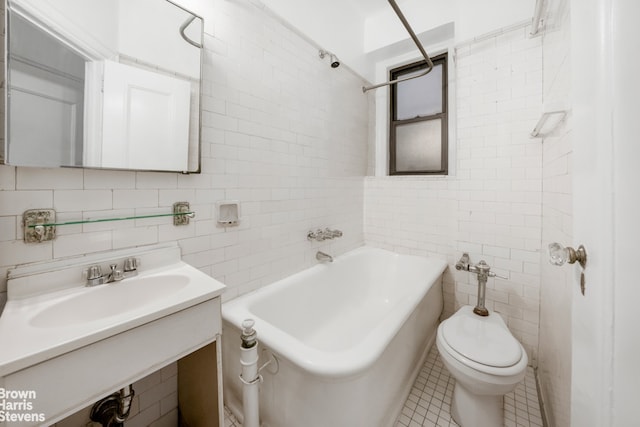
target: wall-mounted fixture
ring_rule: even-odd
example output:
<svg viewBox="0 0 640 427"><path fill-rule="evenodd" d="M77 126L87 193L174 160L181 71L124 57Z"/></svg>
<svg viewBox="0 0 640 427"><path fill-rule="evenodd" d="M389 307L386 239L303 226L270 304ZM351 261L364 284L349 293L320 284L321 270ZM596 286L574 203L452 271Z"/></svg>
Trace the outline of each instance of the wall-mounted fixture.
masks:
<svg viewBox="0 0 640 427"><path fill-rule="evenodd" d="M56 235L56 227L61 226L130 220L164 217L174 217L174 225L188 225L190 219L195 217L195 212L191 211L189 202L178 202L173 205L173 212L169 213L142 215L123 217L94 219L60 222L56 222L55 217L55 210L51 209L34 209L25 211L23 215L24 243L38 243L55 239Z"/></svg>
<svg viewBox="0 0 640 427"><path fill-rule="evenodd" d="M239 224L240 218L240 206L239 201L222 201L216 203L217 211L217 221L219 225L226 226L235 226Z"/></svg>
<svg viewBox="0 0 640 427"><path fill-rule="evenodd" d="M319 251L316 254L316 259L321 262L333 262L333 257L325 252Z"/></svg>
<svg viewBox="0 0 640 427"><path fill-rule="evenodd" d="M194 217L195 213L190 211L190 206L189 202L177 202L173 204L173 224L176 226L185 225L189 225L190 219Z"/></svg>
<svg viewBox="0 0 640 427"><path fill-rule="evenodd" d="M568 262L569 264L573 264L577 261L581 268L580 286L582 295L585 295L585 278L584 271L586 267L587 259L587 255L585 247L581 245L576 249L569 247L565 247L556 242L548 244L549 261L552 265L561 266Z"/></svg>
<svg viewBox="0 0 640 427"><path fill-rule="evenodd" d="M552 105L550 104L543 107L543 112L538 122L531 132L531 137L536 138L543 138L553 132L558 125L564 120L567 115L567 109L560 103L555 103Z"/></svg>
<svg viewBox="0 0 640 427"><path fill-rule="evenodd" d="M203 59L204 19L171 1L156 0L121 2L110 0L94 0L91 7L78 7L78 2L33 1L7 1L6 49L3 55L7 73L3 101L7 113L5 142L0 145L0 162L15 166L46 167L65 166L141 170L158 170L188 173L200 173L201 105L201 74ZM140 30L140 16L144 16L144 31ZM136 108L120 108L121 104L141 106Z"/></svg>
<svg viewBox="0 0 640 427"><path fill-rule="evenodd" d="M491 267L483 260L474 266L470 264L470 258L468 253L464 253L455 266L457 270L468 271L477 274L478 284L477 303L473 310L475 314L485 317L489 315L489 311L485 306L486 284L489 277L498 277L503 279L507 279L507 277L502 276L490 271Z"/></svg>
<svg viewBox="0 0 640 427"><path fill-rule="evenodd" d="M319 57L324 60L325 56L329 56L330 58L330 64L332 68L336 68L340 66L340 63L338 59L335 54L334 54L323 49L319 50Z"/></svg>
<svg viewBox="0 0 640 427"><path fill-rule="evenodd" d="M56 235L55 218L55 210L51 209L31 209L33 210L28 210L23 213L24 243L38 243L55 239Z"/></svg>
<svg viewBox="0 0 640 427"><path fill-rule="evenodd" d="M307 235L307 240L317 240L315 241L333 240L331 239L342 237L343 233L339 230L334 230L327 228L323 229L325 230L320 229L313 231L309 231Z"/></svg>

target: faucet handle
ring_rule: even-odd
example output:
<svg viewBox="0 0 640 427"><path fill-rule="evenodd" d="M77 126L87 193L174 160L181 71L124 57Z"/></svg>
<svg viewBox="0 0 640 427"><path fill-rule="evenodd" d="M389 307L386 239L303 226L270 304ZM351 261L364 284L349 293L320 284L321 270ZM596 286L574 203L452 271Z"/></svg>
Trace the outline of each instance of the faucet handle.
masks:
<svg viewBox="0 0 640 427"><path fill-rule="evenodd" d="M124 272L127 272L136 271L138 267L140 264L140 259L135 257L129 257L124 260L123 268Z"/></svg>
<svg viewBox="0 0 640 427"><path fill-rule="evenodd" d="M324 232L328 235L330 239L342 237L343 234L342 231L336 229L334 230L327 228L326 228Z"/></svg>
<svg viewBox="0 0 640 427"><path fill-rule="evenodd" d="M102 274L100 265L90 265L86 271L88 281L89 280L91 280L96 279L102 277Z"/></svg>
<svg viewBox="0 0 640 427"><path fill-rule="evenodd" d="M489 275L488 273L489 277L496 277L502 279L508 280L510 278L500 275L499 275L491 271L490 270Z"/></svg>

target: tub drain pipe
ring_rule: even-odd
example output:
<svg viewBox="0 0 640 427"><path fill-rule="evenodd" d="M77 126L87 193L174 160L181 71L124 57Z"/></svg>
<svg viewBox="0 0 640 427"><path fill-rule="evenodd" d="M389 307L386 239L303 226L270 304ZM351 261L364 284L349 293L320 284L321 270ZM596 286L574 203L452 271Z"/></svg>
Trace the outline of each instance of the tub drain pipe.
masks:
<svg viewBox="0 0 640 427"><path fill-rule="evenodd" d="M241 347L240 361L242 368L240 379L243 384L243 427L259 427L259 384L262 378L259 372L258 365L257 334L253 327L255 323L253 319L247 319L242 322Z"/></svg>

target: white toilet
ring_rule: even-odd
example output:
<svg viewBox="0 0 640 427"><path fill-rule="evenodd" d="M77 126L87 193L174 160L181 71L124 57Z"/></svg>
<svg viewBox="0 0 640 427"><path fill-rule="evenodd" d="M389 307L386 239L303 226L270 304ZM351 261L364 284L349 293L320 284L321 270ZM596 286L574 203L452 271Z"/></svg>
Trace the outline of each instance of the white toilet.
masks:
<svg viewBox="0 0 640 427"><path fill-rule="evenodd" d="M488 316L483 317L473 313L473 306L463 306L452 316L439 324L436 343L444 364L456 381L452 401L451 414L455 422L462 427L499 427L504 425L503 416L503 395L513 390L525 376L528 359L524 348L512 335L500 315L490 311Z"/></svg>

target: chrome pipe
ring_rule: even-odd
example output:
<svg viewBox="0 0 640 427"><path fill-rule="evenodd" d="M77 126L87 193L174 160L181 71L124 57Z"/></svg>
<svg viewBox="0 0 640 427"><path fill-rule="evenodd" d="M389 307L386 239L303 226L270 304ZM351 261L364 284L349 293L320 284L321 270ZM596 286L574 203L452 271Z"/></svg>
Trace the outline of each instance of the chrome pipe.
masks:
<svg viewBox="0 0 640 427"><path fill-rule="evenodd" d="M396 0L387 0L402 23L424 58L428 66L428 67L424 72L414 76L393 80L383 83L367 87L363 86L362 88L363 94L370 90L389 85L421 77L431 72L434 66L429 56L418 38L395 1Z"/></svg>
<svg viewBox="0 0 640 427"><path fill-rule="evenodd" d="M542 17L542 12L543 14L545 0L537 0L536 2L532 24L532 29L530 33L531 37L535 36L539 31L540 24Z"/></svg>
<svg viewBox="0 0 640 427"><path fill-rule="evenodd" d="M186 28L196 19L196 16L192 16L186 20L180 27L179 31L182 38L188 43L196 47L197 48L201 48L203 47L201 43L196 42L188 38L185 33Z"/></svg>

